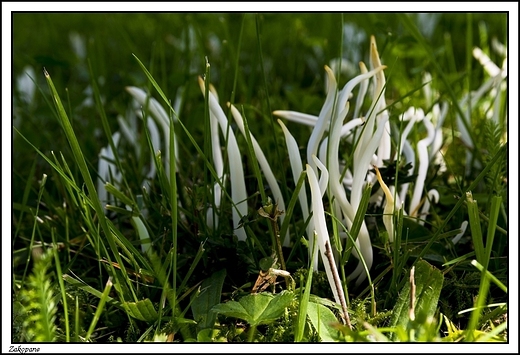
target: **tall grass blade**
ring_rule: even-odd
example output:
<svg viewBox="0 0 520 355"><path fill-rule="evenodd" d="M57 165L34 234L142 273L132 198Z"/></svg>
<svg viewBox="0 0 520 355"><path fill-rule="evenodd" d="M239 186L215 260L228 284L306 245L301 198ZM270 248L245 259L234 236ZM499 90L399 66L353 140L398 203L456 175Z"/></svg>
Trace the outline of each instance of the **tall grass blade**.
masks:
<svg viewBox="0 0 520 355"><path fill-rule="evenodd" d="M78 141L68 117L63 106L58 93L48 72L44 69L44 74L52 96L58 116L61 125L72 150L76 164L77 164L86 185L89 196L87 199L93 201L92 206L96 212L102 229L109 244L111 250L117 262L120 266L123 272L123 277L132 290L132 284L126 274L124 265L117 249L114 239L106 221L102 207L98 197L96 189L87 166L86 161L81 149ZM115 276L117 273L114 267L110 266L112 272ZM110 262L110 256L107 252L106 255Z"/></svg>
<svg viewBox="0 0 520 355"><path fill-rule="evenodd" d="M107 282L104 290L100 298L100 300L93 318L86 335L85 337L86 341L88 341L93 333L98 322L104 310L104 306L108 298L112 285L112 282L110 277Z"/></svg>

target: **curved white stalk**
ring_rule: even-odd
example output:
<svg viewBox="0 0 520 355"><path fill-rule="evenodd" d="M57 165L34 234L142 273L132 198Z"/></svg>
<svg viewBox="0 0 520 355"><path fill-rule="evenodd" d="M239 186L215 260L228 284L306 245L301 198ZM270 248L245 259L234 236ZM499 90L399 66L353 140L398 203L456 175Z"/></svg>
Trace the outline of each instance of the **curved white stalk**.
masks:
<svg viewBox="0 0 520 355"><path fill-rule="evenodd" d="M460 228L461 230L452 240L452 242L454 245L458 243L464 234L466 230L468 225L468 221L466 220L464 221L463 221Z"/></svg>
<svg viewBox="0 0 520 355"><path fill-rule="evenodd" d="M321 172L321 175L319 181L319 185L321 193L322 198L327 190L327 186L329 181L329 173L325 165L314 155L312 157L313 161Z"/></svg>
<svg viewBox="0 0 520 355"><path fill-rule="evenodd" d="M354 111L354 117L360 117L360 111L366 95L368 89L369 81L361 81L360 86L358 94L356 101L356 105ZM361 73L364 74L368 72L368 70L366 66L363 62L360 62L359 65Z"/></svg>
<svg viewBox="0 0 520 355"><path fill-rule="evenodd" d="M404 154L407 164L410 163L415 167L415 154L412 148L410 143L407 139L408 135L412 128L416 123L424 118L424 113L422 109L413 107L411 107L401 116L401 121L409 121L405 128L401 134L400 140L399 155ZM404 203L409 186L409 182L401 185L401 189L399 194L400 200ZM414 173L412 169L408 171L408 177Z"/></svg>
<svg viewBox="0 0 520 355"><path fill-rule="evenodd" d="M382 123L378 127L374 135L367 146L366 149L360 159L359 163L355 169L353 179L351 199L352 207L357 209L361 200L362 189L368 169L373 153L377 147L380 139L385 128L385 124L388 120L387 116ZM367 265L368 269L370 269L373 262L373 251L368 230L364 221L363 221L357 240L362 255ZM361 261L349 277L352 278L358 277L356 283L358 286L366 277L366 271ZM359 257L359 256L354 248L353 255ZM351 218L353 221L354 215Z"/></svg>
<svg viewBox="0 0 520 355"><path fill-rule="evenodd" d="M314 127L319 117L315 116L306 114L293 111L275 110L277 111L273 111L273 115L295 122L303 124L312 127ZM354 128L361 125L365 122L362 118L356 118L349 121L342 126L341 131L341 137L345 137L349 135ZM355 114L354 117L358 117ZM365 82L360 83L364 84Z"/></svg>
<svg viewBox="0 0 520 355"><path fill-rule="evenodd" d="M356 164L354 168L354 173L352 189L351 200L352 205L356 210L361 200L361 197L366 175L370 167L370 163L374 153L378 146L384 131L389 118L387 116L378 126L376 131L364 149Z"/></svg>
<svg viewBox="0 0 520 355"><path fill-rule="evenodd" d="M150 169L147 175L147 179L154 179L156 172L156 167L154 161L154 155L160 148L160 141L158 128L154 120L148 117L147 123L147 127L150 134L150 138L152 145L153 152L152 150L151 154L151 160Z"/></svg>
<svg viewBox="0 0 520 355"><path fill-rule="evenodd" d="M229 129L227 119L214 94L210 90L208 99L210 112L214 114L218 121L223 135L227 135L227 150L230 173L231 187L231 197L236 207L232 211L234 228L237 236L240 241L245 241L247 237L244 228L239 226L241 218L247 215L247 192L245 186L244 174L243 170L242 159L233 130ZM199 86L204 96L205 94L205 87L204 80L199 77Z"/></svg>
<svg viewBox="0 0 520 355"><path fill-rule="evenodd" d="M170 139L170 128L169 117L164 109L155 98L148 96L145 91L136 87L129 86L125 88L137 102L144 108L147 102L147 98L149 97L148 102L148 109L151 115L162 128L165 145L165 170L169 178L169 165L170 159L169 155ZM176 137L174 139L174 150L176 154L176 160L179 161L178 150L178 143ZM177 118L174 114L173 120L176 122Z"/></svg>
<svg viewBox="0 0 520 355"><path fill-rule="evenodd" d="M409 142L407 140L402 146L402 152L405 158L406 164L411 163L413 167L414 165L415 167L415 153L412 148ZM409 183L405 183L401 185L401 189L399 195L400 199L403 203L403 205L406 200L406 196L408 192L409 187ZM412 175L413 173L413 169L409 169L408 176Z"/></svg>
<svg viewBox="0 0 520 355"><path fill-rule="evenodd" d="M337 85L336 80L332 71L328 66L324 66L326 71L328 87L326 100L320 112L318 120L311 134L307 147L307 160L312 169L316 172L316 167L312 159L312 155L316 155L318 147L324 132L330 123L331 118L330 113L331 113L336 96Z"/></svg>
<svg viewBox="0 0 520 355"><path fill-rule="evenodd" d="M218 178L223 185L224 183L224 166L220 142L219 127L218 120L210 109L210 129L213 163ZM206 215L206 222L209 227L215 229L218 225L218 214L215 213L213 207L218 210L220 207L222 188L217 180L214 184L213 189L214 205L207 208ZM218 101L218 95L211 84L210 86L210 90L215 96Z"/></svg>
<svg viewBox="0 0 520 355"><path fill-rule="evenodd" d="M293 180L297 182L303 170L300 157L298 145L295 139L287 128L279 118L277 121L281 127L285 137L286 144L288 151L289 159L293 176ZM305 184L300 190L299 195L300 204L302 209L303 218L307 220L308 214L309 216Z"/></svg>
<svg viewBox="0 0 520 355"><path fill-rule="evenodd" d="M361 125L364 123L364 120L360 118L357 118L350 121L349 121L341 127L340 135L340 139L341 138L348 136L352 131L352 129ZM318 154L319 159L322 161L327 161L327 153L328 147L329 137L325 137L320 144Z"/></svg>
<svg viewBox="0 0 520 355"><path fill-rule="evenodd" d="M361 82L368 79L383 70L386 66L381 66L367 73L359 75L347 83L339 95L337 107L333 121L330 136L328 151L328 168L330 176L330 186L335 197L347 200L344 190L341 186L338 155L341 130L343 119L349 111L349 104L347 99L355 86ZM344 212L348 218L352 221L356 212L352 210L349 214L346 209ZM354 210L358 207L353 203ZM339 202L346 206L344 202Z"/></svg>
<svg viewBox="0 0 520 355"><path fill-rule="evenodd" d="M472 53L473 55L479 62L484 68L484 69L488 74L488 75L492 77L496 76L500 74L501 70L480 48L476 47L474 47Z"/></svg>
<svg viewBox="0 0 520 355"><path fill-rule="evenodd" d="M284 134L292 172L295 183L299 180L300 176L303 171L298 145L295 139L287 128L279 118L278 122L281 127ZM301 188L298 195L299 200L302 212L303 220L305 221L309 218L309 213L306 190L306 185L304 184ZM306 230L309 243L309 259L311 258L314 244L314 228L312 220L308 224ZM318 264L318 254L315 254L315 257L313 261L313 266L314 270L317 270Z"/></svg>
<svg viewBox="0 0 520 355"><path fill-rule="evenodd" d="M355 206L350 204L348 200L344 189L341 184L338 155L341 130L343 119L346 115L349 109L348 98L354 87L363 81L368 79L383 70L386 66L381 66L369 72L358 76L348 82L338 95L338 100L332 123L331 124L327 163L330 176L329 181L331 195L340 206L345 221L349 230L355 215L355 211L359 203ZM364 222L363 223L356 242L369 269L372 263L372 248L370 238ZM361 262L360 262L358 266L350 276L353 278L358 277L357 284L361 283L367 275ZM354 172L354 182L357 174L359 180L362 174ZM364 180L368 166L367 164L362 179ZM353 255L359 258L358 253L354 250ZM375 145L370 156L374 153L376 147Z"/></svg>
<svg viewBox="0 0 520 355"><path fill-rule="evenodd" d="M382 165L383 161L390 158L391 148L390 125L388 120L389 116L386 109L385 90L386 79L382 71L375 75L377 85L374 87L378 88L374 91L373 101L376 101L375 112L384 111L377 115L377 124L380 125L384 121L385 129L381 138L379 146L377 150L378 161L378 165ZM377 47L375 37L372 35L370 39L371 43L371 52L370 61L372 69L382 66Z"/></svg>
<svg viewBox="0 0 520 355"><path fill-rule="evenodd" d="M144 223L139 216L132 216L132 221L134 225L140 240L142 241L146 240L146 242L142 243L141 244L141 249L143 253L145 253L149 250L151 246L149 233L148 232ZM128 211L132 211L131 207L127 205L125 206Z"/></svg>
<svg viewBox="0 0 520 355"><path fill-rule="evenodd" d="M353 206L351 220L353 220L355 215L354 210L358 208L361 200L362 189L372 156L378 145L389 117L386 117L378 127L372 138L369 142L355 167L353 178L351 198L352 208ZM362 256L369 270L373 262L373 251L368 230L364 221L363 220L357 239ZM366 277L366 271L361 261L349 277L352 278L357 278L356 285L359 285ZM354 248L353 255L358 257L360 257Z"/></svg>
<svg viewBox="0 0 520 355"><path fill-rule="evenodd" d="M423 120L428 132L428 136L417 143L417 148L419 163L418 175L415 183L414 190L410 204L409 211L409 215L413 217L417 217L421 197L423 193L424 185L429 165L429 157L427 148L432 142L434 138L435 132L434 126L430 121L429 117L425 117Z"/></svg>
<svg viewBox="0 0 520 355"><path fill-rule="evenodd" d="M104 184L108 182L111 177L112 179L111 183L116 183L120 182L121 178L121 172L118 171L117 166L113 162L115 158L114 153L109 144L109 146L102 148L99 154L98 169L98 178L97 182L98 192L98 197L103 207L109 203L114 203L114 197L111 195L109 199ZM112 139L116 148L117 148L121 136L119 132L115 132L112 136ZM105 213L108 211L104 208Z"/></svg>
<svg viewBox="0 0 520 355"><path fill-rule="evenodd" d="M423 191L424 185L425 180L429 163L427 148L427 144L422 140L417 143L417 150L419 161L419 166L417 178L415 184L413 193L409 209L409 215L413 217L417 216L419 205Z"/></svg>
<svg viewBox="0 0 520 355"><path fill-rule="evenodd" d="M408 135L415 124L420 121L424 119L424 111L420 108L410 107L403 115L401 121L409 121L402 133L400 140L401 140L400 151L402 150L403 146L407 141Z"/></svg>
<svg viewBox="0 0 520 355"><path fill-rule="evenodd" d="M368 112L370 116L366 119L366 123L358 141L357 147L354 153L354 162L357 162L360 155L361 155L372 136L375 125L380 123L380 119L375 119L374 116L385 107L384 98L384 90L385 78L383 71L374 76L374 84L372 88L372 102ZM370 42L371 46L370 51L370 65L371 69L380 67L381 65L374 36L371 36Z"/></svg>
<svg viewBox="0 0 520 355"><path fill-rule="evenodd" d="M364 124L366 122L361 118L355 118L349 121L341 127L340 135L341 137L345 137L349 135L353 129Z"/></svg>
<svg viewBox="0 0 520 355"><path fill-rule="evenodd" d="M337 126L331 130L331 137L329 145L329 172L330 176L329 181L331 197L334 196L335 201L340 205L348 229L350 229L355 215L355 207L349 203L344 189L341 184L340 178L338 157L339 141L339 136ZM364 222L363 222L357 238L356 243L361 252L361 257L354 248L353 255L358 258L363 257L369 270L372 264L373 254L372 247L368 231ZM360 284L366 277L365 269L361 261L357 267L349 277L353 279L357 277L356 284ZM343 118L348 110L348 103L343 112L337 116ZM354 172L355 179L357 174L358 178L362 175ZM335 121L341 123L341 120ZM365 176L367 169L365 169Z"/></svg>
<svg viewBox="0 0 520 355"><path fill-rule="evenodd" d="M419 224L424 225L425 220L429 212L430 207L431 203L430 201L434 201L434 203L438 203L440 197L439 192L435 189L431 189L428 193L420 213L421 217L418 222Z"/></svg>
<svg viewBox="0 0 520 355"><path fill-rule="evenodd" d="M284 110L275 110L277 111L273 111L273 115L295 122L306 125L311 127L315 126L318 120L318 116L311 115L294 111Z"/></svg>
<svg viewBox="0 0 520 355"><path fill-rule="evenodd" d="M98 155L98 169L97 188L98 198L102 206L106 213L104 206L107 202L107 192L104 186L106 180L108 175L109 163L104 159L107 155L107 148L103 147L100 151Z"/></svg>
<svg viewBox="0 0 520 355"><path fill-rule="evenodd" d="M140 157L141 153L139 144L137 144L138 138L137 140L137 136L136 127L134 127L130 128L130 126L124 118L120 115L118 115L117 120L117 121L119 125L119 130L126 141L133 145L135 153L137 157Z"/></svg>
<svg viewBox="0 0 520 355"><path fill-rule="evenodd" d="M267 182L270 187L273 194L274 200L280 210L285 212L285 205L283 196L277 181L267 160L262 150L253 134L249 132L253 149L260 167L264 173ZM228 103L233 117L239 129L244 136L246 136L245 128L242 116L236 107ZM286 248L290 246L290 237L288 231L284 237L283 244ZM283 223L284 215L280 215L280 223Z"/></svg>
<svg viewBox="0 0 520 355"><path fill-rule="evenodd" d="M321 194L321 190L316 175L310 165L308 163L306 166L308 181L310 186L312 206L314 226L316 234L316 238L327 276L330 285L336 302L340 304L340 297L338 290L335 286L334 277L332 267L327 258L326 253L326 242L330 243L329 234L326 225L324 209Z"/></svg>

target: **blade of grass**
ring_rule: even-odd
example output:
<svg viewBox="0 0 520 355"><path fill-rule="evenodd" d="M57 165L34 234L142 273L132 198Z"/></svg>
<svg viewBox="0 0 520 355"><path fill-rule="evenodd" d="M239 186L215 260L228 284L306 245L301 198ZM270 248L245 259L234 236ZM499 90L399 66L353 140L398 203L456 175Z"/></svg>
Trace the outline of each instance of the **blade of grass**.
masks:
<svg viewBox="0 0 520 355"><path fill-rule="evenodd" d="M269 93L267 81L267 76L265 72L265 65L263 53L262 48L261 37L260 20L260 16L257 14L255 18L257 45L261 71L263 80L263 85L265 96L268 114L270 118L271 132L273 133L274 143L274 148L278 162L282 162L282 156L280 150L277 136L275 128L275 121L272 116L272 111L269 98ZM288 196L287 189L287 184L285 174L282 174L281 178L283 191L282 192L284 196ZM277 165L275 161L275 166Z"/></svg>
<svg viewBox="0 0 520 355"><path fill-rule="evenodd" d="M495 235L495 231L497 230L497 223L501 205L502 201L502 197L496 195L492 197L491 203L490 214L488 223L487 236L486 240L484 260L488 263L483 265L486 270L489 266L489 262L491 258L493 243Z"/></svg>
<svg viewBox="0 0 520 355"><path fill-rule="evenodd" d="M63 310L64 314L63 317L65 324L65 342L70 342L70 330L68 310L66 289L64 284L63 277L60 260L58 255L56 239L55 233L57 229L53 228L51 230L51 235L53 243L53 247L52 250L55 261L56 275L59 284L61 295L61 299L63 306Z"/></svg>
<svg viewBox="0 0 520 355"><path fill-rule="evenodd" d="M166 104L171 111L177 118L176 122L180 125L183 130L201 158L215 180L221 186L222 190L225 195L229 200L233 207L239 212L240 218L244 217L240 212L237 207L230 195L226 190L223 184L211 163L204 152L200 147L193 136L186 127L183 123L176 115L175 111L172 106L170 102L151 74L140 60L134 55L134 57L145 74ZM245 228L249 235L252 233L249 228Z"/></svg>
<svg viewBox="0 0 520 355"><path fill-rule="evenodd" d="M36 206L36 210L34 213L34 221L32 230L30 243L28 249L30 251L32 250L34 244L36 228L37 227L38 219L39 208L45 184L47 179L47 175L43 173L42 179L40 183L40 188L38 194L38 198ZM23 275L21 281L21 285L25 284L25 280L28 270L32 253L30 252L27 255L27 259Z"/></svg>
<svg viewBox="0 0 520 355"><path fill-rule="evenodd" d="M169 182L170 194L170 199L172 231L172 248L174 251L171 266L173 274L172 287L173 294L172 298L177 301L177 266L178 244L178 209L176 173L175 145L174 124L173 115L177 115L171 107L170 124L170 142L169 153L170 160L169 165L170 169L169 174L170 178Z"/></svg>
<svg viewBox="0 0 520 355"><path fill-rule="evenodd" d="M485 306L485 303L488 295L490 284L490 279L486 273L482 273L477 299L475 303L475 309L472 311L468 325L465 331L466 335L466 340L470 342L474 341L475 335L475 331L478 325L481 316L482 310Z"/></svg>
<svg viewBox="0 0 520 355"><path fill-rule="evenodd" d="M368 206L369 201L371 196L372 186L371 184L367 184L364 189L359 206L356 212L350 231L345 230L346 233L351 235L351 238L347 239L346 247L342 256L341 263L343 264L347 262L350 256L352 248L352 241L356 240L364 220Z"/></svg>
<svg viewBox="0 0 520 355"><path fill-rule="evenodd" d="M94 183L88 169L85 158L83 154L78 141L68 117L63 106L58 93L48 72L44 68L44 74L51 93L59 121L63 129L72 151L76 163L85 182L89 196L91 201L95 201L92 205L99 219L99 222L107 240L111 250L123 272L122 274L130 289L133 290L132 284L127 276L125 268L117 250L116 244L104 216L104 212L100 203ZM115 268L110 266L114 275L116 274ZM106 257L111 261L108 252ZM135 302L137 298L134 293Z"/></svg>
<svg viewBox="0 0 520 355"><path fill-rule="evenodd" d="M431 63L445 86L454 108L459 116L466 117L459 104L459 100L455 93L451 84L448 80L444 70L441 67L430 45L426 41L408 14L400 14L401 22L428 54ZM463 119L463 123L471 138L471 142L475 142L474 133L470 126L470 123ZM481 159L479 150L475 149L473 152ZM467 76L471 75L468 71ZM468 41L468 43L472 43L472 41ZM471 56L471 50L469 52Z"/></svg>
<svg viewBox="0 0 520 355"><path fill-rule="evenodd" d="M112 282L110 277L109 277L104 290L102 294L97 308L93 318L86 335L85 339L87 342L94 331L103 310L112 286Z"/></svg>
<svg viewBox="0 0 520 355"><path fill-rule="evenodd" d="M445 218L441 224L432 236L427 245L422 249L417 258L414 262L414 264L427 253L433 244L437 241L439 236L448 223L458 210L463 204L466 200L461 197L452 209ZM501 155L506 150L506 146L504 144L499 150L470 185L465 192L468 192L474 190L496 162L497 162Z"/></svg>
<svg viewBox="0 0 520 355"><path fill-rule="evenodd" d="M25 185L22 199L21 204L21 206L27 206L27 203L31 189L32 185L32 177L35 176L36 166L37 159L34 159L30 169L29 172L27 180ZM13 245L19 233L20 229L22 226L22 224L17 222L15 231L13 237ZM20 212L20 216L19 214L18 220L23 220L23 217L25 213L25 209L21 209Z"/></svg>
<svg viewBox="0 0 520 355"><path fill-rule="evenodd" d="M313 268L312 261L317 250L317 243L314 243L312 254L312 257L309 261L308 274L303 295L300 290L300 298L298 306L298 317L296 325L295 338L294 342L301 342L303 339L304 332L307 319L308 306L310 295L312 283L313 272L314 272ZM303 172L301 176L304 176ZM297 193L293 194L297 196Z"/></svg>
<svg viewBox="0 0 520 355"><path fill-rule="evenodd" d="M474 260L470 263L474 266L480 271L485 273L490 280L494 282L497 286L505 292L507 293L508 292L508 288L497 278L488 270L485 270L483 266L478 261Z"/></svg>
<svg viewBox="0 0 520 355"><path fill-rule="evenodd" d="M96 77L93 70L89 59L88 61L89 71L91 80L91 84L93 91L93 96L100 116L103 129L108 141L110 147L114 153L114 158L116 166L119 171L124 171L121 162L117 153L117 148L114 142L113 137L103 105L101 99L101 95L97 83L95 79ZM128 184L126 180L126 174L121 174L123 183L126 189L130 191ZM124 202L131 206L135 206L135 201L131 203Z"/></svg>
<svg viewBox="0 0 520 355"><path fill-rule="evenodd" d="M280 230L280 235L286 235L289 227L290 221L294 211L294 208L298 200L298 195L304 184L306 177L306 172L302 171L301 173L290 200L285 212L285 217L282 223ZM290 259L290 255L288 259Z"/></svg>
<svg viewBox="0 0 520 355"><path fill-rule="evenodd" d="M473 199L471 192L467 192L466 195L468 209L469 221L470 226L472 235L472 239L475 250L477 261L483 265L489 264L485 261L485 251L482 234L479 215L478 210L478 206L477 201Z"/></svg>

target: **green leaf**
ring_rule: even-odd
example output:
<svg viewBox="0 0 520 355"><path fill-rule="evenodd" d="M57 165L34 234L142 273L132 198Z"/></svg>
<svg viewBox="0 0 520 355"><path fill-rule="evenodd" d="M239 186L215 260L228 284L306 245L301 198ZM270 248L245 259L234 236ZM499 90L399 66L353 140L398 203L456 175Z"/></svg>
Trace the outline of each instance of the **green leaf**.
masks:
<svg viewBox="0 0 520 355"><path fill-rule="evenodd" d="M201 286L201 292L196 296L191 305L191 307L194 319L198 322L198 329L212 328L216 319L216 313L211 310L215 305L219 304L223 285L226 275L226 270L224 269L215 273L209 278L204 281Z"/></svg>
<svg viewBox="0 0 520 355"><path fill-rule="evenodd" d="M136 302L126 302L125 304L127 307L129 315L135 318L143 321L152 322L158 318L158 314L153 305L150 299L146 298L146 299Z"/></svg>
<svg viewBox="0 0 520 355"><path fill-rule="evenodd" d="M415 267L415 283L416 287L415 304L415 311L416 319L427 319L434 316L437 308L439 296L443 285L443 276L442 272L434 267L424 260L420 260ZM410 306L410 283L406 283L398 298L397 302L394 307L390 323L390 327L402 326L405 330L411 321L409 316ZM391 335L395 341L395 333Z"/></svg>
<svg viewBox="0 0 520 355"><path fill-rule="evenodd" d="M466 195L470 228L471 228L471 234L476 255L477 261L483 265L487 265L487 263L484 259L486 254L485 248L483 242L481 227L481 223L479 213L477 201L473 197L471 192L467 192Z"/></svg>
<svg viewBox="0 0 520 355"><path fill-rule="evenodd" d="M289 291L282 291L281 293L275 296L275 295L268 293L251 294L241 298L239 301L230 301L226 303L222 303L217 305L212 308L213 311L228 317L232 317L241 319L253 326L270 323L282 316L285 309L294 300L294 294Z"/></svg>
<svg viewBox="0 0 520 355"><path fill-rule="evenodd" d="M334 342L338 340L339 336L339 331L332 325L339 324L338 320L332 311L327 307L321 304L309 302L307 308L307 314L314 328L317 332L322 341L327 342Z"/></svg>
<svg viewBox="0 0 520 355"><path fill-rule="evenodd" d="M216 329L211 329L207 328L202 330L197 333L197 342L207 342L205 343L214 342L225 342L226 339L223 337L218 337L220 332L220 330Z"/></svg>

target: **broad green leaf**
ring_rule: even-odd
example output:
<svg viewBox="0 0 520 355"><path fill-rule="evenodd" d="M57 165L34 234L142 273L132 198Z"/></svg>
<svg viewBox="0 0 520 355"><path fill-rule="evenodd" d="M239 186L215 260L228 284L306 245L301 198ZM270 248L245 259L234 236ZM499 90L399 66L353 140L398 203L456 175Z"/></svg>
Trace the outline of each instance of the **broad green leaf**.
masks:
<svg viewBox="0 0 520 355"><path fill-rule="evenodd" d="M149 298L136 302L126 302L127 309L129 310L128 314L133 317L137 319L149 322L153 322L158 318L158 314Z"/></svg>
<svg viewBox="0 0 520 355"><path fill-rule="evenodd" d="M225 337L218 337L220 332L221 331L217 329L213 329L207 328L202 330L197 333L197 342L207 342L205 343L212 342L224 342L226 341Z"/></svg>
<svg viewBox="0 0 520 355"><path fill-rule="evenodd" d="M291 291L282 291L281 293L275 296L275 295L268 293L251 294L243 297L238 301L231 301L219 304L213 307L212 310L225 316L237 318L244 320L252 326L256 326L262 324L267 324L272 322L282 316L285 309L293 301L294 295Z"/></svg>
<svg viewBox="0 0 520 355"><path fill-rule="evenodd" d="M327 307L321 304L309 302L307 308L307 314L314 328L323 342L334 342L338 340L339 336L339 331L333 326L339 324L338 320L332 311Z"/></svg>
<svg viewBox="0 0 520 355"><path fill-rule="evenodd" d="M420 260L415 267L415 283L416 287L415 304L415 311L416 319L427 319L434 316L437 308L439 296L442 288L443 280L443 274L437 269L424 260ZM399 295L397 302L394 307L390 323L390 327L402 326L405 330L410 321L409 313L410 309L410 284L408 281ZM391 337L395 339L395 333Z"/></svg>
<svg viewBox="0 0 520 355"><path fill-rule="evenodd" d="M226 270L224 269L215 273L209 278L204 281L201 286L201 292L196 296L191 305L191 307L194 319L198 322L198 329L212 328L216 319L216 313L211 310L213 306L219 304L221 296L222 288L226 275Z"/></svg>

